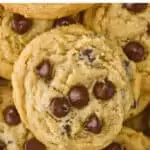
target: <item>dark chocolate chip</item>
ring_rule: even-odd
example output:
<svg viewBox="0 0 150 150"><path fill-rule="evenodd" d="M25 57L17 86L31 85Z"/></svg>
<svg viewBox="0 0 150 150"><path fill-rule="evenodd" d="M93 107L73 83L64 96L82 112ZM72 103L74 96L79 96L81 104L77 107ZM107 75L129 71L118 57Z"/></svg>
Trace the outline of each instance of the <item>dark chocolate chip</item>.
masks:
<svg viewBox="0 0 150 150"><path fill-rule="evenodd" d="M7 107L6 107L4 111L3 112L4 119L7 124L12 125L17 125L21 122L20 117L18 113L16 108L14 107L16 106L11 105Z"/></svg>
<svg viewBox="0 0 150 150"><path fill-rule="evenodd" d="M23 34L27 32L32 26L32 20L30 19L28 19L23 16L18 14L14 14L12 19L11 24L12 30L19 34Z"/></svg>
<svg viewBox="0 0 150 150"><path fill-rule="evenodd" d="M71 24L75 24L76 22L73 18L68 16L69 17L65 17L57 19L54 21L53 28L54 28L62 26L66 26Z"/></svg>
<svg viewBox="0 0 150 150"><path fill-rule="evenodd" d="M0 150L5 150L6 146L6 144L4 142L0 141Z"/></svg>
<svg viewBox="0 0 150 150"><path fill-rule="evenodd" d="M24 145L24 150L46 150L46 149L45 145L41 143L41 142L34 138L31 139L27 141L26 142Z"/></svg>
<svg viewBox="0 0 150 150"><path fill-rule="evenodd" d="M88 91L86 87L82 85L76 85L72 87L69 92L69 99L71 104L75 107L80 109L81 108L87 105L89 101L89 95Z"/></svg>
<svg viewBox="0 0 150 150"><path fill-rule="evenodd" d="M118 143L115 142L111 144L104 149L105 150L122 150L121 145Z"/></svg>
<svg viewBox="0 0 150 150"><path fill-rule="evenodd" d="M57 98L53 98L50 105L51 110L54 115L59 118L62 117L66 116L69 112L70 110L70 106L68 102L68 99L64 97L55 97Z"/></svg>
<svg viewBox="0 0 150 150"><path fill-rule="evenodd" d="M84 124L84 129L87 131L97 134L101 132L102 127L102 123L95 114L91 114L93 115L90 115L86 122Z"/></svg>
<svg viewBox="0 0 150 150"><path fill-rule="evenodd" d="M128 43L123 47L123 50L127 57L131 60L135 62L139 62L143 60L144 58L144 54L145 48L144 50L143 44L142 46L139 42L133 41L132 41Z"/></svg>
<svg viewBox="0 0 150 150"><path fill-rule="evenodd" d="M44 60L37 66L36 67L36 74L43 78L51 78L52 76L52 66L50 62L48 61L50 60Z"/></svg>
<svg viewBox="0 0 150 150"><path fill-rule="evenodd" d="M116 87L115 86L111 81L107 80L104 81L106 82L96 82L93 89L93 92L96 98L104 100L108 100L112 98L114 95L116 91Z"/></svg>
<svg viewBox="0 0 150 150"><path fill-rule="evenodd" d="M91 62L92 63L95 59L95 57L92 52L94 52L90 49L86 49L82 51L82 54L83 56L88 58L89 62Z"/></svg>
<svg viewBox="0 0 150 150"><path fill-rule="evenodd" d="M135 13L139 13L143 11L147 8L148 4L144 3L125 3L127 4L123 4L123 7L127 9L127 10Z"/></svg>

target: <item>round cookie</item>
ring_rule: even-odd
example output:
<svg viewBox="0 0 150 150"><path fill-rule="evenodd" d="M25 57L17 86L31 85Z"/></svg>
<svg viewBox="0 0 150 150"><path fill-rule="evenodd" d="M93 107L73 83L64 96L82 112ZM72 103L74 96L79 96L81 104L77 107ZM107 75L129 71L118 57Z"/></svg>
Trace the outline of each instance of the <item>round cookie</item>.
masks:
<svg viewBox="0 0 150 150"><path fill-rule="evenodd" d="M150 38L150 15L149 17L150 9L150 5L148 4L110 4L108 5L103 5L100 7L92 8L86 11L86 12L84 16L84 23L87 27L92 28L95 32L100 33L102 33L109 38L118 42L118 44L122 49L124 53L129 59L137 64L137 69L138 67L139 72L146 73L150 74L150 44L149 46Z"/></svg>
<svg viewBox="0 0 150 150"><path fill-rule="evenodd" d="M77 4L72 4L66 3L68 4L2 4L5 8L7 10L11 12L18 13L23 15L28 18L46 19L53 19L60 18L66 16L73 15L92 6L94 4L85 4L87 3L81 4L83 3Z"/></svg>
<svg viewBox="0 0 150 150"><path fill-rule="evenodd" d="M127 71L124 67L122 58L117 47L103 36L97 35L80 25L72 25L65 27L61 27L50 31L39 36L29 43L21 54L14 68L12 79L14 90L15 103L23 121L37 137L40 140L47 146L52 149L60 149L65 150L70 148L76 150L92 149L94 150L101 149L112 141L121 129L124 117L127 113L130 107L132 100L132 93L130 87L129 77ZM130 63L128 63L128 70L130 67Z"/></svg>
<svg viewBox="0 0 150 150"><path fill-rule="evenodd" d="M33 137L31 133L27 130L21 122L20 117L13 103L12 94L12 89L10 83L2 79L0 79L0 120L0 150L32 150L28 148L26 148L27 146L30 147L39 146L39 149L37 150L46 150L46 147L39 141Z"/></svg>
<svg viewBox="0 0 150 150"><path fill-rule="evenodd" d="M52 21L48 20L39 20L27 19L20 15L16 14L14 14L4 11L2 7L0 7L0 52L0 76L4 78L9 79L11 78L11 74L13 69L13 65L16 60L20 54L22 50L28 42L32 40L34 37L43 32L50 29L52 26Z"/></svg>
<svg viewBox="0 0 150 150"><path fill-rule="evenodd" d="M149 150L150 144L150 139L142 134L141 132L137 132L129 128L123 127L123 128L119 134L114 141L114 142L104 149L102 150Z"/></svg>

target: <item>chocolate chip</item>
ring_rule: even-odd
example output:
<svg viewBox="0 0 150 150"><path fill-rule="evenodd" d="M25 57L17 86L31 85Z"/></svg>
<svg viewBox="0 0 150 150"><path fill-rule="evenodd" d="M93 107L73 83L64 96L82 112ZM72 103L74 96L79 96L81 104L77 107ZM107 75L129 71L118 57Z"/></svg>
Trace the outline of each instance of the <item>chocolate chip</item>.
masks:
<svg viewBox="0 0 150 150"><path fill-rule="evenodd" d="M16 106L11 105L7 107L6 107L4 111L3 112L4 119L7 124L12 125L17 125L21 122L20 117L15 107Z"/></svg>
<svg viewBox="0 0 150 150"><path fill-rule="evenodd" d="M19 34L23 34L27 32L32 26L32 21L31 20L26 18L23 16L18 14L14 14L11 22L11 26L12 30Z"/></svg>
<svg viewBox="0 0 150 150"><path fill-rule="evenodd" d="M89 62L91 62L92 63L95 59L95 57L92 52L94 52L90 49L86 49L82 51L82 54L83 56L88 58Z"/></svg>
<svg viewBox="0 0 150 150"><path fill-rule="evenodd" d="M111 81L107 80L104 81L106 82L96 82L93 89L93 92L96 98L104 100L107 100L113 97L116 91L116 87L115 86Z"/></svg>
<svg viewBox="0 0 150 150"><path fill-rule="evenodd" d="M93 115L90 115L86 122L84 123L84 127L86 131L92 132L96 134L100 133L100 132L102 128L102 123L95 114L91 114Z"/></svg>
<svg viewBox="0 0 150 150"><path fill-rule="evenodd" d="M44 146L41 142L34 138L31 139L27 141L26 142L24 145L24 150L46 150L45 144Z"/></svg>
<svg viewBox="0 0 150 150"><path fill-rule="evenodd" d="M80 109L81 108L87 105L89 101L89 96L88 91L86 87L82 85L76 85L72 87L69 92L69 99L71 104L75 107Z"/></svg>
<svg viewBox="0 0 150 150"><path fill-rule="evenodd" d="M4 150L6 147L5 143L1 141L0 142L0 150Z"/></svg>
<svg viewBox="0 0 150 150"><path fill-rule="evenodd" d="M57 117L59 118L62 117L66 116L68 114L70 110L70 106L67 99L64 97L55 97L57 98L53 98L50 105L52 113Z"/></svg>
<svg viewBox="0 0 150 150"><path fill-rule="evenodd" d="M127 4L123 4L124 9L125 8L129 11L136 13L142 12L143 11L147 8L148 4L144 3L125 3Z"/></svg>
<svg viewBox="0 0 150 150"><path fill-rule="evenodd" d="M65 17L61 18L55 20L53 26L54 28L62 26L66 26L71 24L75 24L76 22L74 19L68 16L69 17Z"/></svg>
<svg viewBox="0 0 150 150"><path fill-rule="evenodd" d="M50 60L44 60L37 66L36 67L36 74L43 78L51 78L52 74L52 66L50 62L48 61Z"/></svg>
<svg viewBox="0 0 150 150"><path fill-rule="evenodd" d="M115 142L111 144L104 149L105 150L121 150L122 149L120 144Z"/></svg>
<svg viewBox="0 0 150 150"><path fill-rule="evenodd" d="M143 45L142 45L139 43L135 41L132 41L128 43L123 47L124 54L125 53L129 59L135 62L139 62L143 60L144 56L144 50L145 52Z"/></svg>

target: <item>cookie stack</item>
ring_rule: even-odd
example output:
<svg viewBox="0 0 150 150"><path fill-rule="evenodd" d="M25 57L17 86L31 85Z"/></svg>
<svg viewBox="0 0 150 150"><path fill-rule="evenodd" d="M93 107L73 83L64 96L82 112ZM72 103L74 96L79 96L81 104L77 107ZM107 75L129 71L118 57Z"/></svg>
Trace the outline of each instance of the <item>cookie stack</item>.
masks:
<svg viewBox="0 0 150 150"><path fill-rule="evenodd" d="M149 83L150 65L149 61L150 55L150 37L150 16L149 18L150 8L149 4L1 4L0 11L0 39L1 43L0 48L0 109L0 150L86 150L150 150L150 139L149 135L150 127L150 113L149 108L150 98L150 81Z"/></svg>

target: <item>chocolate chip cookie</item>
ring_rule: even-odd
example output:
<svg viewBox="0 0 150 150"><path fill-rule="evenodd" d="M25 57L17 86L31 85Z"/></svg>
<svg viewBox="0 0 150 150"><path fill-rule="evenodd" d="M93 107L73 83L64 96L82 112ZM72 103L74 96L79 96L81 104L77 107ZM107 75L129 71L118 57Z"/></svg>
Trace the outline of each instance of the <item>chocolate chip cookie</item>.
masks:
<svg viewBox="0 0 150 150"><path fill-rule="evenodd" d="M13 102L12 95L12 89L10 83L2 79L0 79L0 120L0 150L34 150L30 148L36 148L36 146L40 148L36 149L37 150L46 150L46 148L42 143L32 136L32 135L25 127L22 123L20 117L16 108Z"/></svg>
<svg viewBox="0 0 150 150"><path fill-rule="evenodd" d="M148 126L149 114L150 111L149 110L150 107L148 106L147 108L136 116L130 118L124 122L124 126L126 126L135 130L139 132L139 131L144 133L145 135L149 135L150 131Z"/></svg>
<svg viewBox="0 0 150 150"><path fill-rule="evenodd" d="M34 37L43 32L50 29L52 26L52 21L48 20L42 20L28 19L21 15L17 14L10 13L6 11L5 12L1 6L0 9L0 54L0 76L6 78L6 79L10 79L11 78L11 74L13 69L13 65L16 60L20 54L22 50L28 42L32 40Z"/></svg>
<svg viewBox="0 0 150 150"><path fill-rule="evenodd" d="M94 4L89 4L83 3L85 4L80 3L68 4L70 3L62 4L52 4L48 3L44 4L45 3L37 4L30 4L32 3L26 4L8 4L4 3L6 4L2 4L5 8L7 10L11 12L18 13L23 15L28 18L46 19L55 19L63 17L70 15L74 15L75 14L92 6Z"/></svg>
<svg viewBox="0 0 150 150"><path fill-rule="evenodd" d="M122 50L122 51L127 58L134 63L135 63L137 69L136 69L141 75L141 84L142 88L136 84L133 87L134 91L138 91L135 93L137 93L134 99L133 106L134 109L131 108L131 111L129 111L129 116L133 116L138 114L139 113L144 110L144 109L149 103L149 99L142 96L140 96L140 93L144 93L150 91L150 84L148 80L150 73L150 50L149 41L150 43L149 30L150 26L149 25L150 19L149 15L150 9L150 5L148 4L109 4L107 5L97 6L97 7L87 10L84 16L84 23L87 27L92 28L95 32L99 33L103 33L108 38L114 41L117 41L119 47L120 46ZM90 18L91 20L87 19Z"/></svg>
<svg viewBox="0 0 150 150"><path fill-rule="evenodd" d="M149 83L150 79L150 76L147 74L142 74L142 76L138 77L137 76L137 80L136 82L138 83L134 83L134 85L132 86L134 90L136 90L136 88L134 88L135 86L138 87L137 90L137 93L136 91L134 92L139 94L136 94L136 96L134 96L133 103L131 106L131 107L127 116L127 118L131 118L137 115L145 109L150 103L150 86L149 88L150 82ZM139 82L140 80L140 84ZM142 79L139 79L140 78Z"/></svg>
<svg viewBox="0 0 150 150"><path fill-rule="evenodd" d="M104 150L149 150L150 146L150 139L142 134L141 132L137 132L129 128L124 127L121 131L119 135L116 138L113 143L110 144L110 145L103 149Z"/></svg>
<svg viewBox="0 0 150 150"><path fill-rule="evenodd" d="M84 18L84 22L87 27L92 28L95 32L100 33L102 33L112 40L114 40L118 42L118 44L121 48L124 53L128 58L130 60L137 64L137 69L138 67L139 72L146 73L150 74L150 44L149 46L150 40L150 15L149 17L150 9L150 5L148 4L110 4L108 5L103 5L100 7L92 8L88 10L85 14Z"/></svg>
<svg viewBox="0 0 150 150"><path fill-rule="evenodd" d="M128 75L127 70L131 70L129 61L127 69L124 68L124 62L127 60L123 60L117 46L109 41L104 36L95 34L91 31L86 29L80 25L72 25L65 27L61 27L54 29L39 36L29 43L21 54L14 68L12 79L14 90L15 103L23 121L37 137L40 140L47 146L52 149L60 149L64 150L69 149L79 150L90 149L94 150L101 149L111 142L121 129L124 118L130 107L132 100L132 94L130 86L130 78Z"/></svg>

